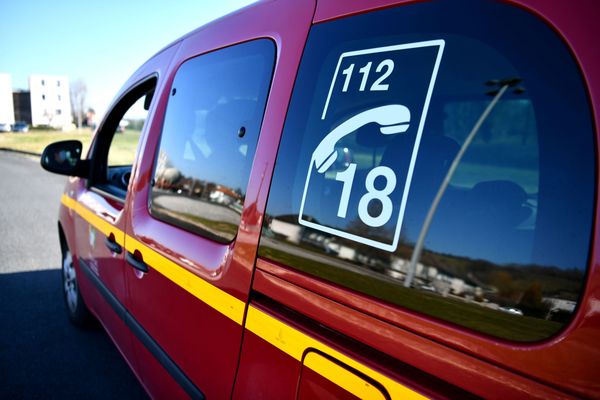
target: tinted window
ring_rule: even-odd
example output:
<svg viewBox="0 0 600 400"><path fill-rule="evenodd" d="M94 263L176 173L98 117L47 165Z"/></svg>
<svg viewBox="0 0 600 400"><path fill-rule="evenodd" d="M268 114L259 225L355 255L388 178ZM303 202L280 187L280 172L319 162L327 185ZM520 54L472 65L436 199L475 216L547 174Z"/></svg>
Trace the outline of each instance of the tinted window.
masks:
<svg viewBox="0 0 600 400"><path fill-rule="evenodd" d="M466 1L409 5L316 25L311 30L284 129L268 202L259 255L389 302L506 339L529 341L545 338L558 331L572 315L584 281L593 216L595 169L593 130L585 91L578 69L560 39L538 19L517 8L501 4ZM411 263L416 243L424 231L424 251ZM459 162L445 189L443 183L454 161ZM433 216L429 230L423 229L428 213ZM483 114L494 98L497 102L487 117ZM439 205L431 207L438 192L441 197ZM473 142L465 143L472 131ZM474 129L480 117L484 123Z"/></svg>
<svg viewBox="0 0 600 400"><path fill-rule="evenodd" d="M260 128L273 67L274 45L268 40L257 40L210 53L187 61L178 70L172 86L159 147L150 202L150 211L155 217L221 242L229 242L235 237L239 223L248 180Z"/></svg>

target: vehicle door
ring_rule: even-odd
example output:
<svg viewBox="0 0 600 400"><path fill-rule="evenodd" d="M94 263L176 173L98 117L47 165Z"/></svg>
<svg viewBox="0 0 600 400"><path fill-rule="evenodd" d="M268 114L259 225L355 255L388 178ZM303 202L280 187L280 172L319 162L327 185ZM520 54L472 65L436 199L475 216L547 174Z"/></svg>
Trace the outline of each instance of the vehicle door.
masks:
<svg viewBox="0 0 600 400"><path fill-rule="evenodd" d="M125 266L124 258L126 198L137 147L156 81L156 77L150 77L124 93L109 113L97 132L90 155L90 179L81 182L80 190L77 196L75 226L79 263L84 275L83 282L91 290L83 290L90 298L85 300L94 310L112 338L130 363L133 359L129 334L123 316L126 303L126 291L124 275Z"/></svg>
<svg viewBox="0 0 600 400"><path fill-rule="evenodd" d="M125 242L128 269L126 273L132 327L139 341L137 351L144 384L152 396L167 398L187 395L196 398L229 398L233 387L241 344L243 323L258 240L259 226L255 212L256 196L261 185L266 185L264 154L272 154L271 125L263 125L265 110L275 110L282 115L291 89L290 73L297 65L313 11L313 4L304 2L258 4L211 24L184 39L176 56L168 87L160 96L159 108L164 109L164 118L154 118L134 186Z"/></svg>
<svg viewBox="0 0 600 400"><path fill-rule="evenodd" d="M371 4L324 0L319 3L303 55L282 134L272 179L267 175L268 202L256 204L264 217L234 398L462 398L532 398L593 397L598 395L598 315L596 311L597 255L590 253L596 204L596 142L585 79L569 47L541 18L545 6L519 7L503 2L462 1L448 2L378 2L378 9ZM584 49L586 35L575 33ZM586 20L584 8L573 14Z"/></svg>
<svg viewBox="0 0 600 400"><path fill-rule="evenodd" d="M129 329L126 322L127 297L124 260L125 228L131 177L135 172L139 142L148 130L145 121L153 104L154 93L161 81L160 77L174 53L175 46L164 50L141 67L125 84L97 129L88 154L89 174L88 179L75 179L76 186L68 196L75 199L67 204L75 216L75 224L77 254L82 272L80 282L85 302L95 313L130 365L135 369L135 358Z"/></svg>

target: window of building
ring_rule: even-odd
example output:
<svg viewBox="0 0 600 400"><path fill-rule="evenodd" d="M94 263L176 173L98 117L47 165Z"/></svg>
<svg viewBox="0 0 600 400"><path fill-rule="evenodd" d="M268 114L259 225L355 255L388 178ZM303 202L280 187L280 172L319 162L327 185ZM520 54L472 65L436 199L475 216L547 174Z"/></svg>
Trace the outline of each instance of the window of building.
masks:
<svg viewBox="0 0 600 400"><path fill-rule="evenodd" d="M271 41L262 39L227 48L194 58L184 63L177 72L172 87L157 155L150 201L151 214L157 218L222 243L230 242L235 237L240 220L248 180L260 129L273 68L274 56L274 47Z"/></svg>
<svg viewBox="0 0 600 400"><path fill-rule="evenodd" d="M45 94L42 94L42 100L45 100L46 98Z"/></svg>
<svg viewBox="0 0 600 400"><path fill-rule="evenodd" d="M58 101L61 101L62 99L61 95L56 96L58 97Z"/></svg>
<svg viewBox="0 0 600 400"><path fill-rule="evenodd" d="M62 86L60 85L60 81L57 81L57 87L58 87Z"/></svg>
<svg viewBox="0 0 600 400"><path fill-rule="evenodd" d="M41 85L44 86L45 86L45 80L42 79L41 81Z"/></svg>
<svg viewBox="0 0 600 400"><path fill-rule="evenodd" d="M464 1L414 4L315 25L310 32L284 128L267 207L259 255L373 297L494 336L517 341L532 341L547 338L561 329L572 316L584 284L593 220L595 181L594 136L585 88L575 62L560 38L540 20L522 10L503 4ZM498 101L468 146L465 141L493 98ZM460 162L446 189L439 191L454 159ZM423 252L411 263L417 243L424 232ZM428 231L423 228L428 214L433 215ZM441 193L441 202L431 209L437 194ZM461 158L456 158L463 144L467 150Z"/></svg>
<svg viewBox="0 0 600 400"><path fill-rule="evenodd" d="M62 115L62 110L60 109L56 109L56 115Z"/></svg>

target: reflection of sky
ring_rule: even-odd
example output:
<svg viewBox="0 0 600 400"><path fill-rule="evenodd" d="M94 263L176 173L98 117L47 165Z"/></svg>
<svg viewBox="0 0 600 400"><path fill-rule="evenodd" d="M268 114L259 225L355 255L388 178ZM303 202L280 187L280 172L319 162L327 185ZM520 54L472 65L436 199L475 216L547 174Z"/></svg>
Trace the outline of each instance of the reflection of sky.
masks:
<svg viewBox="0 0 600 400"><path fill-rule="evenodd" d="M258 136L270 80L273 58L273 44L267 40L258 40L222 50L187 61L178 71L173 84L176 93L170 97L164 123L160 146L161 152L166 153L169 165L178 170L185 176L215 183L244 192ZM242 138L238 137L238 131L243 126L247 132Z"/></svg>
<svg viewBox="0 0 600 400"><path fill-rule="evenodd" d="M441 20L431 21L411 30L409 21L405 27L396 19L409 18L387 12L396 32L407 29L407 35L385 36L389 27L380 21L375 25L337 24L334 29L325 24L318 26L310 35L319 35L319 40L309 41L296 85L280 148L267 209L269 215L298 214L311 153L324 135L342 121L368 105L397 102L386 98L355 102L350 95L344 104L338 105L336 121L320 123L320 116L339 53L357 49L444 38L446 45L416 164L401 236L411 243L415 242L426 213L452 157L448 157L451 138L459 147L489 100L484 83L490 79L520 76L526 92L519 96L509 93L498 105L467 152L437 213L425 243L426 248L437 252L484 259L494 262L551 265L567 268L585 268L593 214L594 182L593 138L587 103L577 68L571 61L571 56L544 26L531 26L538 23L515 13L515 26L529 27L527 33L507 30L502 27L479 27L465 15L447 10L459 20ZM322 179L320 192L314 200L314 217L336 226L350 225L357 217L349 205L347 220L323 214L322 210L337 210L342 182ZM473 41L456 32L458 26L482 41ZM494 47L511 55L509 63ZM375 142L377 133L365 135ZM379 39L354 40L361 37L373 38L381 35ZM410 74L415 68L405 65ZM478 182L486 183L474 189ZM504 32L501 38L496 32Z"/></svg>

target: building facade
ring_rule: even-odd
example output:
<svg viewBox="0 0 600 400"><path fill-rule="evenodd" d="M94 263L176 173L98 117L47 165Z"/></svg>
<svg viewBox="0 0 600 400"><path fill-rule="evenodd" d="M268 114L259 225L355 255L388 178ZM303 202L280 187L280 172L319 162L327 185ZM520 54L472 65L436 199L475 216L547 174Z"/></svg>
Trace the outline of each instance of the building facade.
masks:
<svg viewBox="0 0 600 400"><path fill-rule="evenodd" d="M29 79L29 83L31 107L31 124L34 126L41 126L45 125L57 128L62 128L67 127L72 124L69 88L69 82L67 76L39 75L31 75Z"/></svg>
<svg viewBox="0 0 600 400"><path fill-rule="evenodd" d="M15 121L14 116L14 110L12 88L12 82L11 75L9 74L0 73L0 124L8 124L12 125Z"/></svg>

